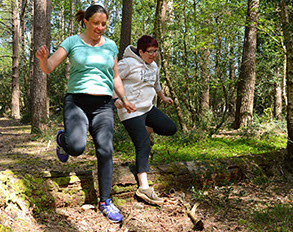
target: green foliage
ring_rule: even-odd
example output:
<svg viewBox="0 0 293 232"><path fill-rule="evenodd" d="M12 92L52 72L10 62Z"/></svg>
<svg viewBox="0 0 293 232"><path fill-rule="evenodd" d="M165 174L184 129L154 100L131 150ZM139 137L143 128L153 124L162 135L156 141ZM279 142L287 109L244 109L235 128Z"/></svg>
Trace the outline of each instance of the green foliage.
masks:
<svg viewBox="0 0 293 232"><path fill-rule="evenodd" d="M114 136L113 141L114 153L115 157L119 158L119 160L127 162L127 161L131 161L135 160L135 150L132 142L128 134L123 125L119 121L117 114L115 114L116 119L115 117Z"/></svg>
<svg viewBox="0 0 293 232"><path fill-rule="evenodd" d="M264 138L268 137L273 136L277 133L284 137L287 132L287 128L286 124L284 120L272 121L271 119L270 110L268 110L263 116L259 117L258 118L255 114L254 120L250 125L246 127L240 128L239 133L240 136L247 138L251 138L255 137L260 138Z"/></svg>
<svg viewBox="0 0 293 232"><path fill-rule="evenodd" d="M279 203L271 207L267 207L266 209L254 211L252 216L253 218L253 225L249 226L249 229L253 231L261 231L274 232L272 231L288 232L293 230L293 205L291 204L283 204Z"/></svg>
<svg viewBox="0 0 293 232"><path fill-rule="evenodd" d="M272 102L274 102L274 89L276 82L280 86L282 86L283 76L284 70L284 61L283 38L281 24L280 13L276 11L278 11L279 6L279 2L275 1L260 1L259 19L258 28L258 34L256 71L255 102L255 112L258 114L262 114L263 111L268 108L272 108Z"/></svg>
<svg viewBox="0 0 293 232"><path fill-rule="evenodd" d="M231 134L228 136L218 136L210 138L205 133L200 130L193 130L189 133L185 133L178 131L173 137L167 137L155 136L155 144L152 150L154 154L154 162L160 162L186 161L206 159L218 159L226 157L230 157L249 154L258 154L275 151L285 148L287 140L286 137L286 130L285 123L280 121L276 123L271 121L269 124L254 124L248 127L242 128L239 133Z"/></svg>
<svg viewBox="0 0 293 232"><path fill-rule="evenodd" d="M6 227L0 224L0 231L3 232L13 232L13 229L12 229L8 227Z"/></svg>
<svg viewBox="0 0 293 232"><path fill-rule="evenodd" d="M155 144L152 151L154 154L154 161L159 163L163 162L186 161L209 159L219 159L227 157L231 157L235 156L251 154L258 154L275 151L286 147L286 140L285 136L272 136L265 138L253 138L247 139L243 138L239 138L238 139L236 135L234 138L228 138L224 137L220 138L211 138L195 142L192 145L190 141L186 143L179 143L183 141L179 141L170 143L167 142L163 143Z"/></svg>
<svg viewBox="0 0 293 232"><path fill-rule="evenodd" d="M229 210L233 203L236 204L240 203L242 201L242 197L246 194L246 192L242 190L243 191L238 192L234 190L233 184L228 184L225 186L220 186L222 187L215 186L216 193L212 195L209 194L209 188L208 188L201 190L196 190L192 185L191 191L193 198L198 202L205 202L213 207L216 214L219 210Z"/></svg>
<svg viewBox="0 0 293 232"><path fill-rule="evenodd" d="M156 135L153 136L155 143L152 148L153 162L156 163L168 163L178 161L186 161L210 159L218 159L243 155L255 154L259 154L276 151L281 149L285 149L287 140L282 123L276 124L272 123L268 125L255 124L252 126L246 128L242 128L240 134L231 134L228 136L220 136L209 138L206 133L205 133L200 130L193 130L188 133L184 133L179 131L171 137L164 137ZM115 156L124 161L133 161L135 158L135 153L133 145L126 131L120 124L116 124L116 127L114 137L114 144Z"/></svg>
<svg viewBox="0 0 293 232"><path fill-rule="evenodd" d="M11 92L10 88L11 84L10 82L11 78L11 68L10 68L12 60L11 59L11 51L8 45L3 43L0 47L0 54L4 54L8 57L5 59L0 59L0 114L1 116L9 111L11 106Z"/></svg>
<svg viewBox="0 0 293 232"><path fill-rule="evenodd" d="M50 98L50 111L55 113L55 115L62 114L63 110L63 100L65 96L67 89L66 85L67 81L65 77L65 65L64 63L58 67L51 75L50 73L50 84L49 93L51 97Z"/></svg>
<svg viewBox="0 0 293 232"><path fill-rule="evenodd" d="M153 35L154 25L155 15L156 5L156 1L154 0L134 0L133 3L133 8L132 27L131 38L132 44L136 46L136 41L137 43L138 38L145 34Z"/></svg>
<svg viewBox="0 0 293 232"><path fill-rule="evenodd" d="M175 93L177 97L188 128L200 127L208 134L220 123L228 100L236 95L235 86L241 59L247 1L225 0L191 1L176 0L169 3L166 11L165 32L159 42L161 47L161 58L170 54L168 70ZM281 77L284 57L281 44L282 40L281 25L276 2L272 1L262 1L260 7L258 49L255 96L255 112L261 116L266 108L272 108L274 83L279 82ZM12 52L11 41L11 33L9 29L11 17L9 1L3 0L0 5L2 10L0 28L1 34L0 53L6 56L0 60L0 115L9 112L11 101L11 56ZM133 5L131 44L135 45L138 38L144 34L154 35L154 24L157 0L146 0L140 1L134 0ZM29 85L28 81L30 54L30 39L32 1L28 1L24 17L26 29L24 47L20 49L21 59L24 63L20 68L21 104L23 117L27 122L31 112L28 107L29 99ZM51 22L51 53L55 51L61 42L69 36L69 25L73 18L70 12L70 4L65 0L58 1L54 0L50 2L52 7ZM50 110L55 113L60 114L62 109L63 98L66 92L65 62L50 75L49 82ZM109 24L105 34L119 45L122 9L122 0L107 1L109 15ZM207 118L201 114L201 101L203 90L209 86L210 96L210 114ZM74 13L81 9L85 10L89 5L89 0L76 1ZM167 71L162 68L160 78L163 86L167 85L165 77ZM83 31L74 21L73 34L81 33ZM235 66L235 79L231 79L230 72L231 63ZM167 112L172 118L176 118L177 114L174 108ZM100 1L103 5L105 1Z"/></svg>

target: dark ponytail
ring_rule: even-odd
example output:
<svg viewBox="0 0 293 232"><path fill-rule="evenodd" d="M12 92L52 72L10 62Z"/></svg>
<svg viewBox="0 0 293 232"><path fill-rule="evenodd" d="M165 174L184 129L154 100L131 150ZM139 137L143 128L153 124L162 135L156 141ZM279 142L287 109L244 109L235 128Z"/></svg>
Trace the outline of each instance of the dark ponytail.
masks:
<svg viewBox="0 0 293 232"><path fill-rule="evenodd" d="M92 6L88 7L86 11L80 10L75 14L75 20L79 23L80 23L83 28L85 28L84 20L82 19L86 19L87 21L96 13L102 13L106 14L108 20L108 14L104 7L103 7L100 5L90 5Z"/></svg>
<svg viewBox="0 0 293 232"><path fill-rule="evenodd" d="M83 29L85 27L83 19L84 19L85 11L81 10L79 10L75 15L75 19L78 24L82 24L81 25Z"/></svg>

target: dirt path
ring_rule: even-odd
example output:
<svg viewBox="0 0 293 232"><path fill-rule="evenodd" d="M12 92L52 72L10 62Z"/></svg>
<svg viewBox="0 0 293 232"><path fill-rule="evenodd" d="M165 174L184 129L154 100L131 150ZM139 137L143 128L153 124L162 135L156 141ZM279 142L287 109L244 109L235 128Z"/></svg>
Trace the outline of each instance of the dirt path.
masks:
<svg viewBox="0 0 293 232"><path fill-rule="evenodd" d="M50 186L45 186L48 190L45 194L47 199L50 199L50 208L44 211L35 211L31 205L28 209L21 207L20 201L16 200L7 200L13 191L6 190L5 196L0 197L0 225L10 228L14 231L35 231L73 232L85 231L89 232L100 231L190 231L193 225L186 213L180 202L175 200L161 207L155 207L136 200L130 192L130 197L118 201L118 206L124 218L124 225L110 223L98 212L94 209L85 210L80 206L74 206L66 207L66 203L61 207L60 199L57 199ZM34 141L33 137L30 133L30 126L21 124L20 122L6 118L0 118L0 173L2 173L2 180L0 177L0 183L8 185L28 178L23 178L28 174L33 183L38 178L43 178L43 172L80 172L95 168L96 158L91 156L83 155L77 158L72 158L65 164L59 162L55 156L55 141L44 142ZM5 175L6 183L2 182Z"/></svg>
<svg viewBox="0 0 293 232"><path fill-rule="evenodd" d="M30 125L23 125L17 121L6 118L0 118L0 231L66 232L127 231L193 231L193 224L187 214L187 209L196 203L200 203L196 212L197 217L203 221L204 225L203 231L251 231L248 226L253 222L252 211L279 203L293 203L292 178L285 182L279 179L271 180L264 185L249 181L243 181L225 186L214 186L206 191L191 188L183 190L175 190L167 193L161 192L167 202L161 207L152 206L139 201L134 196L134 190L124 196L119 196L114 199L124 218L124 224L113 224L109 222L98 212L94 209L84 210L81 206L70 203L74 197L80 194L80 192L73 193L71 199L66 199L64 190L53 184L44 177L44 172L82 172L95 169L96 160L94 156L82 155L77 158L70 158L68 162L62 165L55 157L55 141L43 142L35 141L30 133Z"/></svg>

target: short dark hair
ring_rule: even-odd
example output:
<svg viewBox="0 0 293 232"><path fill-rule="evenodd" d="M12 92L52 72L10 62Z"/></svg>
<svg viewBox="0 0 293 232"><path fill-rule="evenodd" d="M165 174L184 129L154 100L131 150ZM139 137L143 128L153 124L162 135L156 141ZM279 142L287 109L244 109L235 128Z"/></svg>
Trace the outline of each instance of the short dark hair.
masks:
<svg viewBox="0 0 293 232"><path fill-rule="evenodd" d="M143 35L142 37L138 39L137 44L137 51L138 53L140 49L141 50L144 52L148 49L146 48L153 47L158 47L158 43L156 39L148 35Z"/></svg>
<svg viewBox="0 0 293 232"><path fill-rule="evenodd" d="M86 11L80 10L76 13L75 18L75 20L79 23L81 23L81 25L84 29L85 26L83 20L84 19L88 20L87 21L96 13L102 13L106 14L108 20L108 14L104 7L103 7L100 5L90 5L92 6L88 7Z"/></svg>

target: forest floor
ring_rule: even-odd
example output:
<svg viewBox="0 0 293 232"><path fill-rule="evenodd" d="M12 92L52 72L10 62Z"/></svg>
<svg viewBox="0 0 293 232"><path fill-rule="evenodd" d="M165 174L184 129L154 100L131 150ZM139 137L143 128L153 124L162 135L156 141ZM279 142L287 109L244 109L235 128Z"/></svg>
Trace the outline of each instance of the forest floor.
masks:
<svg viewBox="0 0 293 232"><path fill-rule="evenodd" d="M243 179L225 186L215 186L205 189L184 189L165 192L160 190L160 195L165 198L165 203L159 207L143 203L134 196L134 191L130 192L124 199L116 204L124 218L124 222L120 224L113 224L108 221L96 210L95 205L85 208L85 206L60 204L60 199L54 198L53 189L48 187L43 189L51 198L47 210L38 210L28 199L30 194L37 194L40 190L28 184L33 190L20 190L9 185L15 182L34 177L34 183L38 183L37 179L42 177L41 173L48 171L80 171L95 168L95 157L84 154L74 159L70 158L68 162L64 164L59 162L55 156L55 141L49 142L42 142L34 139L30 132L30 126L22 124L18 121L0 117L0 231L69 232L124 231L190 231L198 230L207 231L253 231L252 227L255 222L254 212L279 204L293 204L293 181L292 177L285 178L277 176L266 178ZM203 223L203 228L195 228L186 211L197 203L196 215ZM20 195L15 192L27 193L22 202ZM39 202L46 201L48 199L40 197ZM119 163L114 154L114 162ZM263 231L267 231L264 224ZM28 207L24 204L29 201Z"/></svg>

